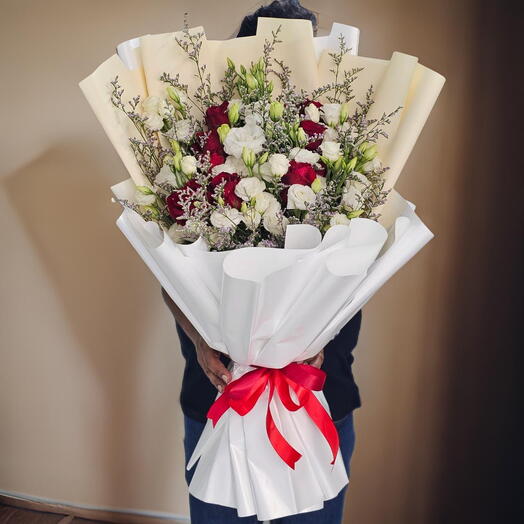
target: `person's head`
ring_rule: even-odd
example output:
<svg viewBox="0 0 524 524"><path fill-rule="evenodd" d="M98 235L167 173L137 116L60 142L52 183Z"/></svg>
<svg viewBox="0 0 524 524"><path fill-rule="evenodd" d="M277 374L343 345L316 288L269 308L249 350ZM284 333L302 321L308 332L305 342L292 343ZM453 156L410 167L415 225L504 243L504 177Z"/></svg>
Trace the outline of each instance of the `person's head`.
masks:
<svg viewBox="0 0 524 524"><path fill-rule="evenodd" d="M315 31L317 26L317 17L313 12L301 6L299 0L274 0L271 4L262 6L252 14L247 15L243 20L237 37L252 36L256 34L258 17L267 17L289 19L303 19L310 20Z"/></svg>

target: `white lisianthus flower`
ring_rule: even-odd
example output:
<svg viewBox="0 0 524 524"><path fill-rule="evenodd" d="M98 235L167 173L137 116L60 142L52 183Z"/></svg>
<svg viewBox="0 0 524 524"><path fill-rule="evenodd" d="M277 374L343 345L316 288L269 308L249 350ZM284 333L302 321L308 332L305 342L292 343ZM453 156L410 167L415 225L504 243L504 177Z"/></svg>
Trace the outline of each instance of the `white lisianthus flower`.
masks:
<svg viewBox="0 0 524 524"><path fill-rule="evenodd" d="M160 114L163 106L163 101L159 97L153 96L149 96L144 99L141 104L143 113L146 118L145 124L152 130L160 130L164 125L162 117Z"/></svg>
<svg viewBox="0 0 524 524"><path fill-rule="evenodd" d="M254 120L246 118L246 125L242 127L236 127L231 129L224 141L224 150L228 155L232 155L237 158L241 158L243 149L245 147L251 150L256 154L261 152L266 139L263 129L256 124Z"/></svg>
<svg viewBox="0 0 524 524"><path fill-rule="evenodd" d="M315 104L311 103L307 106L306 106L304 111L305 113L306 118L317 123L319 122L320 118L320 112L318 108Z"/></svg>
<svg viewBox="0 0 524 524"><path fill-rule="evenodd" d="M216 210L211 213L210 220L211 224L215 227L221 229L230 229L238 225L242 220L242 214L237 209L233 208L225 208L221 210Z"/></svg>
<svg viewBox="0 0 524 524"><path fill-rule="evenodd" d="M277 199L271 194L267 192L263 192L256 195L255 200L255 210L264 215L264 214L268 213L273 214L280 211L280 205Z"/></svg>
<svg viewBox="0 0 524 524"><path fill-rule="evenodd" d="M332 226L339 225L347 225L350 223L350 219L345 215L341 213L336 213L331 217L330 222L331 227Z"/></svg>
<svg viewBox="0 0 524 524"><path fill-rule="evenodd" d="M307 150L296 147L291 149L289 154L289 158L297 162L304 163L308 163L314 166L320 159L320 154Z"/></svg>
<svg viewBox="0 0 524 524"><path fill-rule="evenodd" d="M183 244L195 241L198 236L191 232L186 229L187 228L177 223L173 223L170 227L167 232L168 236L176 243Z"/></svg>
<svg viewBox="0 0 524 524"><path fill-rule="evenodd" d="M156 195L154 193L150 194L145 194L142 192L136 189L135 194L135 201L138 205L149 206L155 203L156 199Z"/></svg>
<svg viewBox="0 0 524 524"><path fill-rule="evenodd" d="M369 182L365 176L358 172L355 171L351 174L359 180L347 180L345 184L344 190L341 201L342 204L349 209L356 210L360 209L363 198L363 194L369 185Z"/></svg>
<svg viewBox="0 0 524 524"><path fill-rule="evenodd" d="M323 117L324 122L330 125L338 125L341 111L341 104L337 103L331 103L329 104L324 104L321 109Z"/></svg>
<svg viewBox="0 0 524 524"><path fill-rule="evenodd" d="M164 124L163 119L158 113L146 113L146 117L147 117L144 123L149 128L154 131L158 131L162 128Z"/></svg>
<svg viewBox="0 0 524 524"><path fill-rule="evenodd" d="M284 237L285 233L289 220L280 212L275 213L268 213L264 214L263 221L263 225L266 230L270 233L277 237Z"/></svg>
<svg viewBox="0 0 524 524"><path fill-rule="evenodd" d="M306 210L306 204L314 202L316 196L315 192L311 188L311 187L299 184L294 184L289 187L288 194L287 209L293 209Z"/></svg>
<svg viewBox="0 0 524 524"><path fill-rule="evenodd" d="M212 174L215 175L219 174L223 172L233 174L237 174L241 176L247 176L248 172L247 168L241 158L236 158L232 156L228 156L224 164L217 165L212 168Z"/></svg>
<svg viewBox="0 0 524 524"><path fill-rule="evenodd" d="M255 177L246 177L239 181L235 188L235 194L243 200L248 202L252 198L263 192L266 188L265 183L261 180Z"/></svg>
<svg viewBox="0 0 524 524"><path fill-rule="evenodd" d="M160 185L161 184L166 183L174 187L178 186L177 185L177 180L175 175L171 169L169 165L164 164L159 172L155 178L155 183Z"/></svg>
<svg viewBox="0 0 524 524"><path fill-rule="evenodd" d="M342 155L340 148L341 144L336 142L328 141L323 141L320 147L323 155L329 160L334 162L339 159Z"/></svg>
<svg viewBox="0 0 524 524"><path fill-rule="evenodd" d="M364 173L368 173L382 169L382 164L380 160L376 157L372 160L367 162L362 166L362 170Z"/></svg>
<svg viewBox="0 0 524 524"><path fill-rule="evenodd" d="M330 127L328 127L325 131L323 135L323 140L327 141L331 141L335 142L339 139L339 135L338 131L334 128Z"/></svg>
<svg viewBox="0 0 524 524"><path fill-rule="evenodd" d="M148 114L151 113L160 113L162 105L162 102L160 98L156 96L149 96L144 98L141 104L143 112Z"/></svg>
<svg viewBox="0 0 524 524"><path fill-rule="evenodd" d="M252 208L247 208L243 213L243 220L247 227L252 230L256 230L262 220L262 216L256 209Z"/></svg>
<svg viewBox="0 0 524 524"><path fill-rule="evenodd" d="M197 170L197 161L195 157L193 156L187 155L189 156L184 156L181 161L181 168L183 173L188 176L195 174Z"/></svg>
<svg viewBox="0 0 524 524"><path fill-rule="evenodd" d="M170 135L171 135L178 140L183 142L187 142L192 136L193 132L192 126L190 120L186 119L182 119L175 122L174 126L170 131Z"/></svg>
<svg viewBox="0 0 524 524"><path fill-rule="evenodd" d="M270 155L268 161L272 174L277 177L281 177L286 174L289 168L289 161L286 155L280 153L277 153Z"/></svg>
<svg viewBox="0 0 524 524"><path fill-rule="evenodd" d="M258 172L262 179L268 182L274 182L277 177L274 176L272 172L269 162L267 162L259 166L258 171Z"/></svg>

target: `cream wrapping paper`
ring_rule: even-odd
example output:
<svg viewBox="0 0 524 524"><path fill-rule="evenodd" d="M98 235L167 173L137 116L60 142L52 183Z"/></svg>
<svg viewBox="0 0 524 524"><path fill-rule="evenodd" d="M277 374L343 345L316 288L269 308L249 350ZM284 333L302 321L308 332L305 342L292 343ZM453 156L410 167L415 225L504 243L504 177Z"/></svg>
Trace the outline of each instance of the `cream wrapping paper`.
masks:
<svg viewBox="0 0 524 524"><path fill-rule="evenodd" d="M393 191L380 224L366 219L354 219L349 226L333 226L324 237L312 226L289 226L286 234L286 249L248 248L219 253L209 252L203 239L189 245L177 245L153 223L146 223L128 208L123 211L116 223L164 288L211 347L228 354L235 363L232 377L237 378L257 366L281 368L294 361L300 361L316 355L367 301L404 264L433 237L414 212L414 207ZM303 409L290 413L275 395L269 404L279 431L302 456L292 471L273 450L264 429L268 397L267 390L244 418L229 409L213 429L209 421L187 467L196 467L189 491L203 501L236 508L240 516L256 515L262 521L320 509L325 501L335 497L347 483L347 475L339 453L333 466L328 445ZM135 184L146 183L126 141L133 133L110 104L108 84L117 74L128 98L138 94L163 96L165 88L158 79L163 72L178 75L192 90L197 84L194 67L175 41L181 32L146 36L119 45L119 52L127 67L115 54L80 85L132 177L112 188L117 199L133 199ZM390 141L380 143L382 160L389 166L387 185L392 188L442 87L443 77L420 65L415 57L396 52L389 61L355 56L350 53L344 57L342 68L364 67L355 84L355 104L372 84L377 88L372 115L378 117L401 106L400 114L389 126ZM227 57L247 65L262 54L264 39L281 26L276 56L293 69L293 83L309 91L331 80L329 53L337 42L336 31L343 31L354 54L358 48L358 30L335 25L330 36L315 40L308 21L259 19L257 36L223 41L203 40L202 61L213 78L221 78ZM314 392L324 408L329 411L323 393Z"/></svg>

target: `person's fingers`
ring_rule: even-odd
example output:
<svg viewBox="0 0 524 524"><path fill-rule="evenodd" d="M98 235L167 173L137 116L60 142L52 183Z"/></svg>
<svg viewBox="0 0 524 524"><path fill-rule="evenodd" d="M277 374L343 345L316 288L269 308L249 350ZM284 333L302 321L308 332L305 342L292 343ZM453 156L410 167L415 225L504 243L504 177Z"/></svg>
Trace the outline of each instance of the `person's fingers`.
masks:
<svg viewBox="0 0 524 524"><path fill-rule="evenodd" d="M221 361L218 352L213 351L208 357L207 363L208 365L208 369L221 381L219 382L224 386L231 381L231 374Z"/></svg>

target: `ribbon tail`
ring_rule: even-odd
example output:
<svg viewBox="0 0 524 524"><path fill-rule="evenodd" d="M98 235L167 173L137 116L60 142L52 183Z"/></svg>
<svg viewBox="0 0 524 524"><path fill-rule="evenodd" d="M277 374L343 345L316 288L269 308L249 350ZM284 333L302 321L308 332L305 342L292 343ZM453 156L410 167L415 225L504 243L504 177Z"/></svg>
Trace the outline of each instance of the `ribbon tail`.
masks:
<svg viewBox="0 0 524 524"><path fill-rule="evenodd" d="M303 456L289 444L282 435L276 426L270 408L274 387L273 383L271 383L270 388L269 397L266 415L266 429L268 436L273 448L281 458L290 468L295 469L295 463Z"/></svg>
<svg viewBox="0 0 524 524"><path fill-rule="evenodd" d="M304 403L304 407L309 415L328 443L332 453L333 459L331 464L335 463L339 448L339 437L338 432L330 416L320 402L312 392L306 390L305 393L306 398Z"/></svg>

